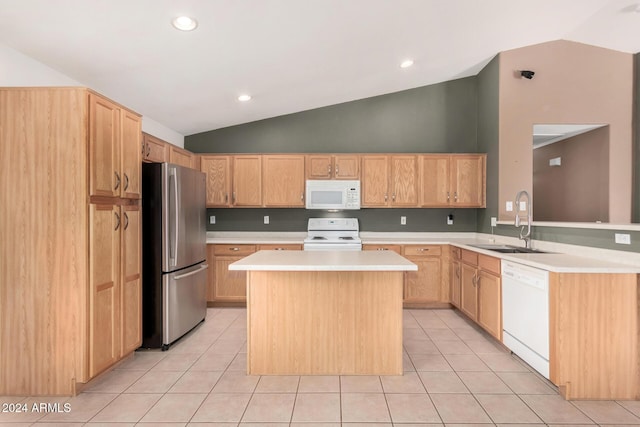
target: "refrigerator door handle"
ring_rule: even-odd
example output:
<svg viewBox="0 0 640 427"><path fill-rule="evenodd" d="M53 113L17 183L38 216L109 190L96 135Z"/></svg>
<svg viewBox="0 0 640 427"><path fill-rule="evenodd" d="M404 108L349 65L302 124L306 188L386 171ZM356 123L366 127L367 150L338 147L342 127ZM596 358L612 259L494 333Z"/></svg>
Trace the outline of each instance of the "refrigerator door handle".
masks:
<svg viewBox="0 0 640 427"><path fill-rule="evenodd" d="M208 267L208 265L204 264L206 265L199 266L201 267L197 270L187 273L180 275L175 276L174 279L175 281L182 279L199 273L203 270L206 270Z"/></svg>
<svg viewBox="0 0 640 427"><path fill-rule="evenodd" d="M170 254L170 266L177 266L177 257L179 233L178 234L179 222L179 209L178 205L179 201L177 179L176 169L171 167L169 174L169 220L170 224L169 228ZM174 198L171 198L172 194Z"/></svg>

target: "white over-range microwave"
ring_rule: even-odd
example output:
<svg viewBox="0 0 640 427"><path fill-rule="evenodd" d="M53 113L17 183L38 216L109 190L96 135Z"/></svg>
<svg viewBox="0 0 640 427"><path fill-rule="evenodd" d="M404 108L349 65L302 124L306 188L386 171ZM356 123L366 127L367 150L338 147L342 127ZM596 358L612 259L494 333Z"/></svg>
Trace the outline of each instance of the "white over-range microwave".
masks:
<svg viewBox="0 0 640 427"><path fill-rule="evenodd" d="M306 180L306 209L351 210L360 209L360 180Z"/></svg>

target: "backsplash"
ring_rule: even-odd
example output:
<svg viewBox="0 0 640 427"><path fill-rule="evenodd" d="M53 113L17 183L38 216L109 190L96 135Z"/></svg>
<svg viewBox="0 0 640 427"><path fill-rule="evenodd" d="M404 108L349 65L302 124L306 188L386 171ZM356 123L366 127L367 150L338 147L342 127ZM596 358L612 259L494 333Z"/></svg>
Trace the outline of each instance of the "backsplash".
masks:
<svg viewBox="0 0 640 427"><path fill-rule="evenodd" d="M274 232L283 231L307 231L307 220L312 217L358 217L361 231L398 232L476 232L476 209L365 209L332 213L320 210L292 209L246 209L237 208L233 209L207 209L207 231L270 231ZM447 225L447 217L450 213L454 215L454 225ZM400 225L401 216L406 216L406 225ZM217 223L210 225L210 218L213 214ZM264 224L264 216L269 216L269 224Z"/></svg>

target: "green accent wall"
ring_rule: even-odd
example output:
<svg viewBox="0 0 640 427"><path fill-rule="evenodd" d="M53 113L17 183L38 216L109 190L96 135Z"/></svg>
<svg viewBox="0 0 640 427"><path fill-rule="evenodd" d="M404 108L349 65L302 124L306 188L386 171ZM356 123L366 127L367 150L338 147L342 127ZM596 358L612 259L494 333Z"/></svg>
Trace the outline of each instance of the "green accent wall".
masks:
<svg viewBox="0 0 640 427"><path fill-rule="evenodd" d="M313 153L444 152L476 152L477 107L476 77L470 77L451 81L272 118L192 135L185 137L185 148L193 152L226 153Z"/></svg>

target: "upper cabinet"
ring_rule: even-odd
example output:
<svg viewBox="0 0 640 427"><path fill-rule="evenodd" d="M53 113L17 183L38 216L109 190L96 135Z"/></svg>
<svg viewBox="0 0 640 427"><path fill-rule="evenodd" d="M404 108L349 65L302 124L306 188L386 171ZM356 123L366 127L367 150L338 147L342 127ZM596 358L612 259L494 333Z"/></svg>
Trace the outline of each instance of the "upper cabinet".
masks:
<svg viewBox="0 0 640 427"><path fill-rule="evenodd" d="M207 207L227 207L231 205L232 182L231 168L232 160L232 156L201 156L201 171L206 174L206 203Z"/></svg>
<svg viewBox="0 0 640 427"><path fill-rule="evenodd" d="M132 199L140 199L141 149L141 120L139 116L104 98L90 91L89 96L89 146L90 196L120 197Z"/></svg>
<svg viewBox="0 0 640 427"><path fill-rule="evenodd" d="M305 207L305 157L302 155L264 155L262 163L263 169L263 202L266 207Z"/></svg>
<svg viewBox="0 0 640 427"><path fill-rule="evenodd" d="M420 169L421 199L419 204L423 207L486 207L486 154L442 154L440 155L420 155L421 164Z"/></svg>
<svg viewBox="0 0 640 427"><path fill-rule="evenodd" d="M333 155L315 154L306 156L306 179L314 180L315 179L333 179L356 180L360 178L360 156L356 155Z"/></svg>
<svg viewBox="0 0 640 427"><path fill-rule="evenodd" d="M194 154L188 151L173 145L170 145L169 152L169 163L171 163L186 167L191 168L197 169L197 156Z"/></svg>
<svg viewBox="0 0 640 427"><path fill-rule="evenodd" d="M144 162L161 163L169 161L168 146L169 144L149 134L143 133L142 154L142 159Z"/></svg>
<svg viewBox="0 0 640 427"><path fill-rule="evenodd" d="M365 155L361 157L362 175L362 183L361 206L366 207L418 207L418 193L419 174L418 155Z"/></svg>
<svg viewBox="0 0 640 427"><path fill-rule="evenodd" d="M262 207L262 155L239 155L233 156L232 205L238 207Z"/></svg>

